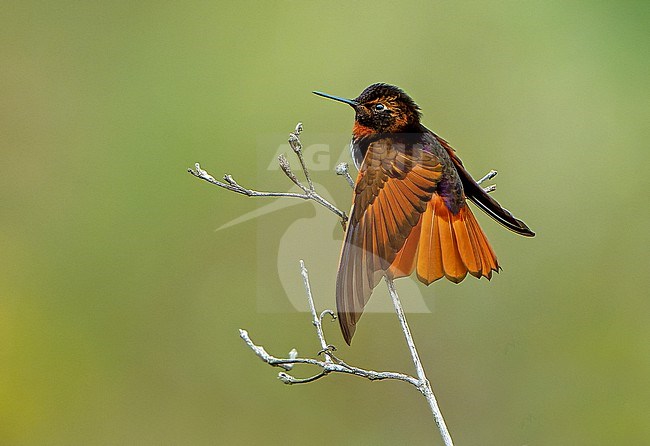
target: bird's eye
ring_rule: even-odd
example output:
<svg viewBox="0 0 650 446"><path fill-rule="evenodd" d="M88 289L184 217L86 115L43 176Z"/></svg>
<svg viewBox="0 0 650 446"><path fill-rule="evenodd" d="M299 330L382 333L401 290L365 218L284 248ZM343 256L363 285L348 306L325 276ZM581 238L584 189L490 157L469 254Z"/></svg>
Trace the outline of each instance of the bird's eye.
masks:
<svg viewBox="0 0 650 446"><path fill-rule="evenodd" d="M379 103L375 105L374 108L377 111L382 111L386 109L386 108L383 104Z"/></svg>

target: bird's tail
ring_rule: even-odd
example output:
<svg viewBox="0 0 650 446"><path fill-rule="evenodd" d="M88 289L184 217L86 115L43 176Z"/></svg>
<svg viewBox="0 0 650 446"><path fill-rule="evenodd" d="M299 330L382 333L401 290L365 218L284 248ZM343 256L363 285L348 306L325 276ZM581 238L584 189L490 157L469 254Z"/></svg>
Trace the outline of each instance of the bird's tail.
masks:
<svg viewBox="0 0 650 446"><path fill-rule="evenodd" d="M468 273L478 278L483 277L490 279L493 271L498 272L500 268L495 255L485 235L468 206L463 206L457 214L453 214L447 207L441 197L434 194L419 222L412 230L403 247L390 266L389 275L395 278L408 276L417 268L417 278L427 285L443 277L455 283L462 281Z"/></svg>

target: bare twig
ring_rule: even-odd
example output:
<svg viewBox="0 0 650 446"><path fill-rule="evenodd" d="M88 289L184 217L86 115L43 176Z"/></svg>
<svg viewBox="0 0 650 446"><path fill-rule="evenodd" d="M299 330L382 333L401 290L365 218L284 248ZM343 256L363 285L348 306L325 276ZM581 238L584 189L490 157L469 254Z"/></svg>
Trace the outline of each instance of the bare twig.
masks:
<svg viewBox="0 0 650 446"><path fill-rule="evenodd" d="M416 373L418 377L418 385L416 386L426 399L429 405L435 421L446 446L453 446L452 440L429 381L427 378L418 353L399 298L393 280L388 277L384 277L398 318L416 369Z"/></svg>
<svg viewBox="0 0 650 446"><path fill-rule="evenodd" d="M335 168L335 173L338 175L344 176L350 186L350 187L354 188L355 184L353 179L352 178L349 173L349 168L347 163L343 162L338 164Z"/></svg>
<svg viewBox="0 0 650 446"><path fill-rule="evenodd" d="M307 168L305 163L302 149L302 145L300 141L299 136L303 129L302 123L298 123L294 131L295 132L290 133L288 141L291 147L296 154L299 160L309 186L309 190L314 191L314 185L311 179L308 168Z"/></svg>
<svg viewBox="0 0 650 446"><path fill-rule="evenodd" d="M307 194L310 190L304 186L298 179L291 169L289 162L284 154L280 154L278 157L278 162L281 169L289 179Z"/></svg>
<svg viewBox="0 0 650 446"><path fill-rule="evenodd" d="M195 169L188 168L188 172L194 176L215 185L239 194L251 197L283 197L296 198L314 201L324 207L338 216L344 228L348 218L346 213L324 198L316 192L307 167L304 160L301 143L298 136L302 131L302 124L298 123L294 132L290 133L289 142L292 149L299 159L303 172L308 183L308 186L303 185L298 179L291 169L289 162L284 155L280 155L278 159L280 167L287 177L305 193L283 192L273 192L259 191L246 188L238 184L231 175L227 174L223 176L223 182L217 180L210 174L206 171L202 169L199 163L195 163Z"/></svg>
<svg viewBox="0 0 650 446"><path fill-rule="evenodd" d="M484 176L478 180L477 179L477 184L481 184L494 178L498 173L496 170L492 170L489 172ZM486 193L490 193L495 191L496 189L496 185L491 185L483 189Z"/></svg>
<svg viewBox="0 0 650 446"><path fill-rule="evenodd" d="M405 381L417 387L418 379L401 373L391 372L378 372L332 362L328 362L310 358L278 358L266 352L264 347L254 344L246 330L240 329L240 336L253 352L263 361L272 366L284 368L286 371L288 365L301 364L307 364L321 367L322 371L315 375L307 378L296 378L284 372L280 372L278 378L286 384L299 384L314 381L330 373L335 372L354 375L366 378L370 380L384 380L391 379Z"/></svg>
<svg viewBox="0 0 650 446"><path fill-rule="evenodd" d="M300 262L303 281L312 317L312 322L316 329L316 333L325 356L325 360L298 357L280 358L270 355L262 346L254 344L246 330L240 329L240 336L253 352L262 360L271 366L283 368L286 372L290 370L294 364L307 364L321 368L320 372L306 378L297 378L285 372L280 372L278 377L284 384L302 384L312 382L326 376L331 373L339 373L355 375L371 380L398 380L406 382L420 389L422 383L417 378L397 372L380 372L352 366L339 359L332 353L333 347L326 342L321 323L324 316L328 314L333 315L332 310L325 310L319 315L316 311L310 285L308 272L302 260Z"/></svg>
<svg viewBox="0 0 650 446"><path fill-rule="evenodd" d="M300 260L301 274L307 295L312 316L312 323L314 324L321 346L321 352L325 353L326 362L331 362L333 356L330 352L335 349L333 346L328 345L325 339L322 328L322 321L324 314L329 311L333 316L331 317L335 318L334 313L329 310L325 310L320 317L317 315L310 285L308 273L303 260Z"/></svg>
<svg viewBox="0 0 650 446"><path fill-rule="evenodd" d="M496 170L492 170L488 172L488 173L478 180L477 181L477 182L479 185L486 181L488 181L495 177L498 173Z"/></svg>
<svg viewBox="0 0 650 446"><path fill-rule="evenodd" d="M246 330L240 329L240 336L256 355L269 365L282 368L286 371L290 371L295 364L307 364L319 367L321 369L317 374L304 378L297 378L286 372L279 372L278 377L284 384L303 384L312 382L324 377L331 373L340 373L356 375L371 380L385 380L390 379L403 381L415 386L426 399L432 412L434 419L446 446L454 446L430 384L426 376L418 354L400 301L392 280L385 278L399 320L416 368L417 378L399 372L380 372L364 369L347 364L333 354L334 347L327 343L322 328L322 319L327 314L335 314L330 310L325 310L319 316L316 310L310 285L308 272L302 260L300 260L301 273L312 318L312 323L316 329L316 333L325 356L325 361L311 358L301 358L291 354L289 358L279 358L269 354L264 347L254 344Z"/></svg>
<svg viewBox="0 0 650 446"><path fill-rule="evenodd" d="M495 184L484 188L482 189L487 193L491 193L495 191L497 187Z"/></svg>

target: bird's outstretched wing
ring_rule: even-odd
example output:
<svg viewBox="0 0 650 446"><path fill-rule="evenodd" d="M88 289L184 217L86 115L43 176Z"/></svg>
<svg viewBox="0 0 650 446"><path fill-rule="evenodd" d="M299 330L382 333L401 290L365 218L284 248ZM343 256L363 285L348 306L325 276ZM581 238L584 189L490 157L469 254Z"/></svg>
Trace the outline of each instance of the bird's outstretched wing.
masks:
<svg viewBox="0 0 650 446"><path fill-rule="evenodd" d="M469 199L482 210L496 221L508 229L516 233L524 236L533 237L535 234L524 222L516 218L487 193L483 189L473 178L465 168L462 162L448 142L428 129L423 128L433 136L448 153L462 182L465 195Z"/></svg>
<svg viewBox="0 0 650 446"><path fill-rule="evenodd" d="M418 144L406 144L397 142L389 137L370 143L359 172L354 193L354 200L342 250L337 277L336 296L339 320L345 340L349 344L355 331L356 325L374 288L389 269L413 228L417 225L442 175L442 166L438 157Z"/></svg>

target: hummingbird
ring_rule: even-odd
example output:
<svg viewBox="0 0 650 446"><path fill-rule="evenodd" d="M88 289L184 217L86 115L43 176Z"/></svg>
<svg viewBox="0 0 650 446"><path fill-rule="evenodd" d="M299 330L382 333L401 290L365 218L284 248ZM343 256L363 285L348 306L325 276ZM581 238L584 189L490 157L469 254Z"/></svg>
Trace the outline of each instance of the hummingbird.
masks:
<svg viewBox="0 0 650 446"><path fill-rule="evenodd" d="M534 233L524 222L516 218L489 195L468 172L450 144L422 124L420 108L401 88L384 83L374 83L353 100L314 91L314 94L350 105L355 112L350 151L358 173L353 192L353 202L346 228L336 280L336 297L338 317L344 339L349 346L358 322L374 288L384 276L393 279L409 276L415 271L419 281L427 285L444 277L454 283L459 283L469 274L479 279L484 277L488 280L501 269L493 249L468 205L468 200L506 228L522 236L533 237Z"/></svg>

